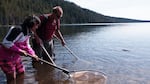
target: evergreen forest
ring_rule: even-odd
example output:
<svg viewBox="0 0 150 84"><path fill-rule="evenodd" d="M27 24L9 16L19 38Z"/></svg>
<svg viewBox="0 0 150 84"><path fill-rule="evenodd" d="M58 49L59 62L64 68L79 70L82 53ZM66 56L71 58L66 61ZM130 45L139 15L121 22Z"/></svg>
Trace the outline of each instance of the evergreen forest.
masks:
<svg viewBox="0 0 150 84"><path fill-rule="evenodd" d="M50 13L52 12L52 8L55 6L61 6L63 9L64 13L62 18L61 19L61 23L67 24L80 23L101 23L123 22L136 22L140 20L125 19L127 18L120 18L108 16L103 15L87 9L81 7L71 2L70 2L63 0L0 0L0 25L6 25L19 24L23 21L26 16L36 14L34 15L39 15L43 14Z"/></svg>

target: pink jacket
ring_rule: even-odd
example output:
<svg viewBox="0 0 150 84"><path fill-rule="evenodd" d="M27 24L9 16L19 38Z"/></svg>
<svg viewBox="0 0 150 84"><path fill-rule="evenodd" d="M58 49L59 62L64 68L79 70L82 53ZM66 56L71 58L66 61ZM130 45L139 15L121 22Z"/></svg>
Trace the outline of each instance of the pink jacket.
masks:
<svg viewBox="0 0 150 84"><path fill-rule="evenodd" d="M28 35L25 36L21 31L18 36L12 41L9 41L6 39L8 35L10 35L11 32L14 27L12 27L9 31L5 38L4 39L2 43L2 45L0 45L0 62L3 60L12 60L13 57L13 60L18 59L20 56L20 52L21 54L20 50L23 50L32 55L35 55L35 53L31 47L30 48L29 40L30 36Z"/></svg>

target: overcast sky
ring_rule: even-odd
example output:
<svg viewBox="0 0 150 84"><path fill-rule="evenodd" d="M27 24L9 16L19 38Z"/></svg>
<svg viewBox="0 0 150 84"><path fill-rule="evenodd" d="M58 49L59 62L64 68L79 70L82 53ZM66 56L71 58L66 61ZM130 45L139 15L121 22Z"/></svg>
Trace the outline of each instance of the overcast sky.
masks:
<svg viewBox="0 0 150 84"><path fill-rule="evenodd" d="M146 20L150 20L150 0L66 0L72 2L73 2L83 8L89 9L96 12L106 15L118 17L122 17L134 19Z"/></svg>

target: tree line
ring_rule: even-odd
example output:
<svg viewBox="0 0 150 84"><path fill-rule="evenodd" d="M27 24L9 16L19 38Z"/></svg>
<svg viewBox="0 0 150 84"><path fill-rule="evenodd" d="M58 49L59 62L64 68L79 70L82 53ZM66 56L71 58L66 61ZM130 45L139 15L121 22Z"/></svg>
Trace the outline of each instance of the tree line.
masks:
<svg viewBox="0 0 150 84"><path fill-rule="evenodd" d="M75 4L74 3L62 0L0 0L0 25L7 25L16 24L20 24L26 16L34 14L36 15L40 15L45 13L49 13L53 11L52 10L53 7L58 5L62 7L64 12L63 17L61 19L61 23L68 23L66 24L73 23L91 23L108 22L124 22L137 21L135 20L125 19L112 17L106 16L92 11L87 9L84 9Z"/></svg>

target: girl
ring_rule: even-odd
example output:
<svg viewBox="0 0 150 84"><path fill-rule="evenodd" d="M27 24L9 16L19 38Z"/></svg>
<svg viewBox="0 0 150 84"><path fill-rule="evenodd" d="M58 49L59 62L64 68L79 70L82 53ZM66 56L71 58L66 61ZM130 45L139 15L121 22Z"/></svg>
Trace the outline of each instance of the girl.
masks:
<svg viewBox="0 0 150 84"><path fill-rule="evenodd" d="M41 23L40 19L36 16L31 16L27 17L24 21L22 25L18 26L12 26L3 40L1 45L0 46L0 66L3 71L6 75L7 80L7 84L21 84L20 81L24 82L23 81L23 80L25 69L22 63L21 58L20 56L22 55L26 55L30 54L31 55L38 60L38 58L35 54L33 50L30 46L29 41L29 39L32 33L34 33L36 29L37 29L39 24Z"/></svg>

